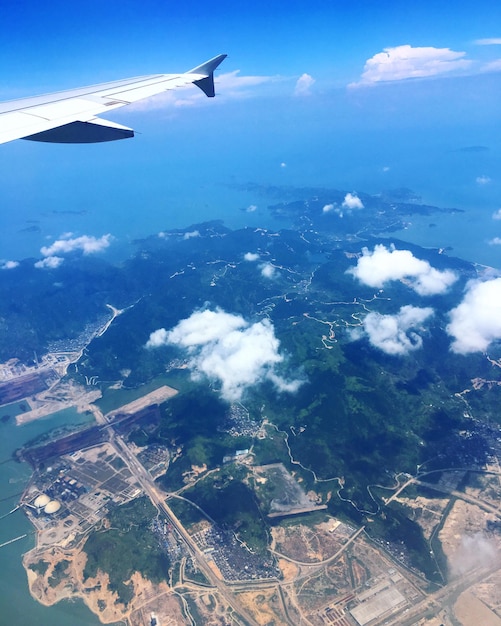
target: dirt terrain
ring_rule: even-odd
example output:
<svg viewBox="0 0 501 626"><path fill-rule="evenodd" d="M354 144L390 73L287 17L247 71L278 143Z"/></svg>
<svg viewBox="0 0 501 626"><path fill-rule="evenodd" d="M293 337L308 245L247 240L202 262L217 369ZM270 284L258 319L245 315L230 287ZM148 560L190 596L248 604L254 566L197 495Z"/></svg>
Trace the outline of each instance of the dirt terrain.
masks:
<svg viewBox="0 0 501 626"><path fill-rule="evenodd" d="M287 528L279 526L272 528L273 548L276 552L283 555L293 561L310 564L319 563L333 556L340 548L349 536L350 532L344 524L333 525L333 522L325 522L310 528L301 524Z"/></svg>
<svg viewBox="0 0 501 626"><path fill-rule="evenodd" d="M429 540L434 530L440 522L443 513L450 499L444 497L430 498L419 496L415 498L409 498L401 496L396 498L396 501L413 510L413 519L422 528L425 539Z"/></svg>
<svg viewBox="0 0 501 626"><path fill-rule="evenodd" d="M164 385L139 398L108 413L106 417L110 420L117 415L131 414L131 415L139 412L150 405L159 404L164 402L177 394L177 389Z"/></svg>
<svg viewBox="0 0 501 626"><path fill-rule="evenodd" d="M50 389L40 392L26 400L30 406L31 410L20 414L15 418L18 425L24 424L31 421L45 417L63 409L75 406L78 412L83 412L90 409L90 404L94 402L102 396L101 391L93 387L84 387L71 380L67 382L60 382Z"/></svg>
<svg viewBox="0 0 501 626"><path fill-rule="evenodd" d="M116 593L110 590L108 574L100 572L95 577L85 579L83 574L87 557L81 549L63 550L57 547L42 553L35 550L27 553L24 559L24 565L28 574L30 592L35 599L46 606L50 606L64 599L79 597L99 618L102 623L107 624L130 618L130 623L140 625L148 623L142 618L154 611L162 624L186 624L178 599L165 581L157 585L145 579L136 571L129 581L134 587L134 598L128 606L121 603ZM32 569L39 568L41 560L46 570L43 574ZM61 574L54 568L60 563Z"/></svg>
<svg viewBox="0 0 501 626"><path fill-rule="evenodd" d="M462 626L477 626L480 624L483 626L501 626L501 619L488 607L478 598L469 591L465 591L460 596L454 606L454 612Z"/></svg>

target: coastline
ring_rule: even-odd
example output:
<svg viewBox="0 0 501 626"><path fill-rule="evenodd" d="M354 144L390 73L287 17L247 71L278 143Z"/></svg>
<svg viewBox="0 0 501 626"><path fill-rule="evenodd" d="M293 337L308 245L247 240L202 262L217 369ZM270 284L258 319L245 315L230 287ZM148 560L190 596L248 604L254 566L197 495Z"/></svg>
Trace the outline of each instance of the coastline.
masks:
<svg viewBox="0 0 501 626"><path fill-rule="evenodd" d="M37 547L26 553L23 558L23 566L26 572L30 594L36 601L47 607L52 606L63 600L81 599L84 603L99 619L102 624L110 624L126 618L128 611L119 603L117 594L108 589L109 578L107 574L102 574L86 581L86 586L83 582L83 574L87 558L81 547L70 550L62 550L55 547L47 551L40 551ZM55 569L58 564L63 564L68 563L64 572L64 576L55 586L51 585L51 577L54 577ZM44 574L33 571L30 566L38 564L42 562L49 564Z"/></svg>
<svg viewBox="0 0 501 626"><path fill-rule="evenodd" d="M43 371L51 373L55 379L48 388L27 398L23 398L31 409L15 416L17 425L21 425L31 421L46 417L61 410L75 407L78 413L82 413L93 410L91 405L102 396L102 392L89 382L90 390L72 380L64 381L69 368L73 363L76 367L86 348L94 339L103 336L117 317L127 309L118 309L107 302L106 306L111 312L111 317L102 325L93 331L90 335L85 337L85 341L81 349L76 352L55 352L44 355L41 361ZM34 368L27 368L28 372L34 374L41 369L38 365ZM17 378L13 375L7 382L11 382ZM4 364L4 369L8 368L8 364Z"/></svg>
<svg viewBox="0 0 501 626"><path fill-rule="evenodd" d="M18 426L36 420L40 419L69 408L75 408L79 414L91 410L90 405L103 396L99 389L88 390L72 381L66 382L58 382L53 388L37 395L36 400L26 400L32 409L16 416L16 422ZM50 399L47 397L50 393Z"/></svg>
<svg viewBox="0 0 501 626"><path fill-rule="evenodd" d="M100 571L95 577L84 579L84 571L87 558L82 544L71 550L65 550L55 547L44 552L35 547L23 556L23 566L27 575L29 591L34 600L46 607L52 606L64 600L82 600L85 605L99 620L103 624L112 624L126 620L130 623L135 623L131 618L133 614L143 610L148 605L147 611L152 612L163 598L172 604L174 592L165 581L155 585L136 571L126 583L133 586L133 597L130 603L126 605L121 602L117 593L109 589L109 575ZM34 571L30 566L38 564L42 561L48 564L46 571L42 574ZM67 565L65 571L57 574L57 564ZM55 575L62 578L55 584L51 585Z"/></svg>
<svg viewBox="0 0 501 626"><path fill-rule="evenodd" d="M74 521L73 516L67 517L64 523L54 526L54 522L40 526L28 515L34 531L36 546L22 555L22 565L27 579L29 592L33 600L46 607L54 606L62 600L81 599L87 608L95 614L102 624L112 624L126 620L130 624L135 623L128 619L132 613L141 609L142 604L154 602L153 610L161 611L166 609L154 603L158 597L170 597L169 601L177 607L177 602L174 598L175 593L166 582L155 584L144 578L136 570L125 584L133 587L132 599L125 605L117 593L109 588L109 574L99 571L94 578L85 579L84 574L87 556L83 548L87 539L88 530L79 533L73 525ZM97 424L102 424L117 416L132 415L152 405L160 404L176 395L179 391L166 385L162 385L154 390L104 415L95 404L82 402L78 408L79 412L92 413ZM33 501L33 479L33 474L25 488L20 501L25 504ZM96 393L95 389L89 392L71 382L62 384L70 387L74 386L83 391L84 398L89 400L89 394ZM105 532L108 524L105 517L97 522ZM34 420L23 420L23 414L16 426L28 424ZM109 456L108 444L102 444L98 449L106 449ZM130 495L134 498L135 491L132 484ZM70 527L66 528L71 521Z"/></svg>

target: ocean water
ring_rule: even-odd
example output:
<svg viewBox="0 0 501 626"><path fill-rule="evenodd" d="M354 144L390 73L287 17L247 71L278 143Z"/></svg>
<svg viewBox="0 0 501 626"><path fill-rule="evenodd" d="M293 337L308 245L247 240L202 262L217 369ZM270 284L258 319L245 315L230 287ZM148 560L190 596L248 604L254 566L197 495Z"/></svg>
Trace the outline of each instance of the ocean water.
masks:
<svg viewBox="0 0 501 626"><path fill-rule="evenodd" d="M393 233L394 237L426 247L448 247L447 255L461 258L469 261L501 270L501 246L490 243L495 237L501 237L501 222L493 221L491 212L478 209L469 209L463 214L425 216L413 217L410 224L406 229Z"/></svg>
<svg viewBox="0 0 501 626"><path fill-rule="evenodd" d="M408 227L394 235L402 239L427 247L453 248L446 253L467 260L501 269L501 246L492 242L497 237L501 237L501 221L492 218L501 206L501 181L498 176L501 171L501 149L496 147L490 148L487 138L482 137L466 138L462 148L458 139L454 144L454 137L443 138L430 141L428 149L423 151L410 172L405 161L391 176L398 173L395 182L401 181L403 186L410 187L421 196L424 203L440 207L462 209L462 213L438 213L428 216L412 216ZM485 145L467 144L468 139L481 141L485 139Z"/></svg>
<svg viewBox="0 0 501 626"><path fill-rule="evenodd" d="M31 533L33 528L22 511L18 511L0 519L0 544L27 533L27 537L0 549L0 561L2 565L0 572L0 624L7 626L92 626L97 626L100 622L81 601L72 602L64 601L52 607L44 607L33 599L29 593L26 574L22 564L22 555L35 545L34 537ZM5 515L14 508L31 475L31 468L26 464L20 464L11 459L12 454L18 447L49 429L60 426L62 422L76 424L88 422L90 417L76 413L73 409L58 413L57 417L53 416L17 427L14 418L16 411L16 405L0 408L0 416L11 415L9 422L0 422L0 492L2 496L0 503L0 516Z"/></svg>
<svg viewBox="0 0 501 626"><path fill-rule="evenodd" d="M385 189L408 187L418 194L426 204L464 209L464 214L412 219L412 226L397 236L423 245L453 247L453 255L498 267L501 247L488 244L494 237L501 237L501 221L494 221L491 215L501 207L501 146L497 130L490 125L411 128L370 127L369 121L343 126L341 119L326 125L324 108L306 122L302 111L278 111L282 118L269 114L262 107L251 120L237 109L225 118L223 110L210 107L196 113L208 118L202 137L193 132L194 114L188 112L174 122L149 115L137 122L144 134L129 141L83 146L37 144L21 141L3 145L4 161L0 179L3 193L0 202L0 259L40 258L40 248L66 233L94 235L112 234L115 240L106 253L110 258L128 256L132 240L173 228L184 228L201 221L220 219L232 229L245 226L284 227L284 222L274 222L266 208L280 199L241 189L248 181L262 186L289 187L315 186L376 194Z"/></svg>

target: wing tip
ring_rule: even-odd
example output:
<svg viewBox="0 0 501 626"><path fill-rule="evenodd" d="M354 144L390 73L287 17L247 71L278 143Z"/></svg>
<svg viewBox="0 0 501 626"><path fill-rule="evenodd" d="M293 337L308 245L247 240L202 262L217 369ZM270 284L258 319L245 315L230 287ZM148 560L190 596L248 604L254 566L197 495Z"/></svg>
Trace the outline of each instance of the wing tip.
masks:
<svg viewBox="0 0 501 626"><path fill-rule="evenodd" d="M226 54L220 54L215 57L192 69L186 73L193 74L200 74L208 76L213 73L216 68L221 64L228 55Z"/></svg>
<svg viewBox="0 0 501 626"><path fill-rule="evenodd" d="M225 54L221 54L213 58L187 72L189 74L198 74L203 76L203 78L192 81L199 88L209 97L215 97L214 76L214 71L224 60L229 55Z"/></svg>

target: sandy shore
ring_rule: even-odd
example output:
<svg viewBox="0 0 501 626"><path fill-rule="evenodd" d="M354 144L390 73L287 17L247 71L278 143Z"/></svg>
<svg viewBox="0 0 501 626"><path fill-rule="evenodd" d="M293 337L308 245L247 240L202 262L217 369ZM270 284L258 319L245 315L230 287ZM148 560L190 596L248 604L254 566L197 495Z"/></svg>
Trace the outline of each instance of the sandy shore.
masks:
<svg viewBox="0 0 501 626"><path fill-rule="evenodd" d="M27 574L29 589L33 598L45 606L51 606L65 599L80 598L102 623L106 624L129 619L130 615L149 605L159 610L161 604L156 599L173 593L166 582L156 585L145 579L136 571L128 582L134 587L134 597L127 606L120 602L117 593L109 589L109 579L108 574L100 572L94 577L84 580L84 570L87 557L82 549L65 550L56 547L42 552L35 549L25 554L23 564ZM58 576L56 567L59 563L62 573ZM175 609L176 601L170 610ZM182 612L178 613L182 620Z"/></svg>
<svg viewBox="0 0 501 626"><path fill-rule="evenodd" d="M84 387L72 381L59 383L51 389L36 395L34 399L27 400L32 410L20 414L16 416L16 423L19 425L47 416L58 411L73 407L76 407L78 412L84 412L89 409L89 405L94 402L102 396L101 391L94 387Z"/></svg>

